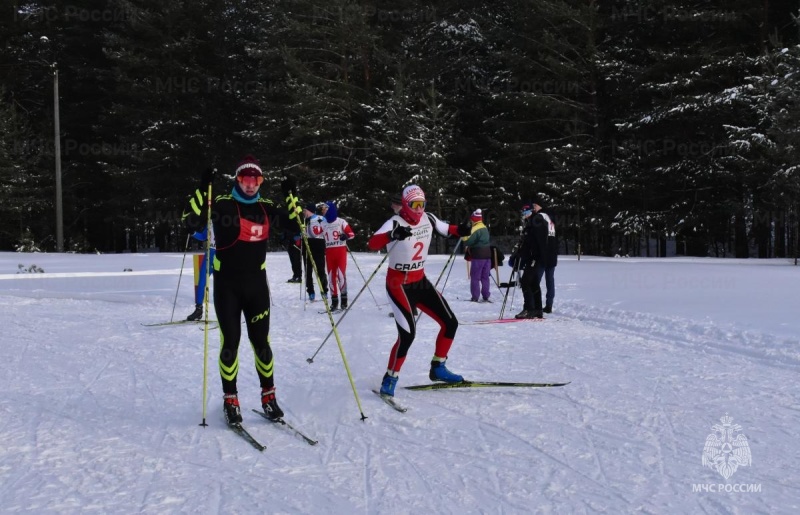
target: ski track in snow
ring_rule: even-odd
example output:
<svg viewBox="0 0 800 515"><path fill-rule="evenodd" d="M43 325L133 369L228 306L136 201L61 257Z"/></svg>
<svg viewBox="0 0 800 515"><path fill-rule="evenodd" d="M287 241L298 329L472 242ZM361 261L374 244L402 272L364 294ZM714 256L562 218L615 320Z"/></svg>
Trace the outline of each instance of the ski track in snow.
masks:
<svg viewBox="0 0 800 515"><path fill-rule="evenodd" d="M689 513L792 513L800 509L797 464L800 410L795 378L800 367L800 339L704 318L692 319L664 312L642 312L583 300L593 266L633 266L637 263L561 262L557 271L556 311L542 324L461 325L447 365L472 380L573 381L567 387L549 388L411 392L401 387L425 382L437 326L424 316L402 372L397 397L410 411L397 414L370 392L380 381L395 334L394 323L365 291L338 329L366 419L362 420L333 335L310 364L306 362L331 329L325 317L317 314L316 303L306 306L297 286L280 282L290 275L285 252L267 256L273 299L271 341L275 352L277 393L290 423L321 442L314 447L249 411L260 406L252 353L242 334L239 385L245 427L268 449L261 454L224 426L216 361L220 332L209 330L206 427L202 427L203 333L194 326L144 327L140 323L169 320L181 255L151 255L155 272L148 275L139 256L33 256L47 271L73 259L83 266L74 275L66 263L58 277L27 280L0 274L3 338L0 382L6 395L0 401L0 494L5 511L76 513L185 512L407 513L425 510L440 513ZM692 493L692 483L725 483L717 473L700 465L703 443L711 428L727 411L741 424L753 451L753 464L736 472L736 482L764 484L761 493ZM462 268L453 272L444 294L462 322L496 318L501 302L473 304L454 300L469 288ZM191 281L183 280L175 319L187 315L191 302ZM362 280L355 269L347 271L351 298L363 286ZM359 253L359 264L368 276L380 257ZM447 256L430 257L429 276L436 278ZM371 285L380 305L384 272ZM115 274L135 258L136 275ZM520 310L521 295L517 291L506 317ZM87 273L94 269L108 274L104 279ZM5 255L15 268L18 255Z"/></svg>

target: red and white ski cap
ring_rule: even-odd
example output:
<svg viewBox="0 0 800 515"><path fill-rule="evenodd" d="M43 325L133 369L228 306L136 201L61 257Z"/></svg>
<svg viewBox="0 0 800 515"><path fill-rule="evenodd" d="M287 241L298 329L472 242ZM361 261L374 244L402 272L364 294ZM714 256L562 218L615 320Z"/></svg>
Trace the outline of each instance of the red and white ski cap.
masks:
<svg viewBox="0 0 800 515"><path fill-rule="evenodd" d="M415 185L409 185L403 190L402 197L403 202L407 204L413 201L419 200L426 201L425 195L423 191L419 186Z"/></svg>
<svg viewBox="0 0 800 515"><path fill-rule="evenodd" d="M262 170L258 161L253 155L246 155L243 159L237 166L235 173L235 177L242 176L246 177L249 176L263 176Z"/></svg>

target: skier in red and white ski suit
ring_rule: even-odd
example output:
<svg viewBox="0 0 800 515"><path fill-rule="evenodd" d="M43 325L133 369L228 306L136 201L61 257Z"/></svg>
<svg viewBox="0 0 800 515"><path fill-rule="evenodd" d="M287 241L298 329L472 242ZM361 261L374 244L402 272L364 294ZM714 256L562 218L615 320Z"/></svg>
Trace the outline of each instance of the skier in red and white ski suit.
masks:
<svg viewBox="0 0 800 515"><path fill-rule="evenodd" d="M379 250L386 245L389 253L389 268L386 281L387 294L391 303L398 332L398 336L392 348L386 374L382 382L381 393L385 395L393 395L399 372L415 337L416 326L412 311L415 306L433 319L441 326L436 341L429 377L434 381L461 382L464 377L451 373L444 365L458 327L458 321L446 301L426 277L424 267L434 230L444 237L469 235L469 227L446 223L430 213L425 213L425 195L420 187L413 185L405 188L402 195L402 206L399 212L382 225L369 240L368 245L371 250Z"/></svg>
<svg viewBox="0 0 800 515"><path fill-rule="evenodd" d="M327 209L323 212L326 222L323 226L326 249L325 253L329 279L329 286L331 294L331 309L339 309L339 298L341 295L341 309L348 308L346 272L347 262L347 240L351 239L356 236L346 220L338 216L338 210L336 204L332 202L326 202Z"/></svg>

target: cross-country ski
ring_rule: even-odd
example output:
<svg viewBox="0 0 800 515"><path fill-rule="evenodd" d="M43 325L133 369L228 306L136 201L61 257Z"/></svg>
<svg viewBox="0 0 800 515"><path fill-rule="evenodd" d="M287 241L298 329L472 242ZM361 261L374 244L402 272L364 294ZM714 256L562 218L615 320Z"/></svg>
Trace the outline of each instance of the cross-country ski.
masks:
<svg viewBox="0 0 800 515"><path fill-rule="evenodd" d="M536 388L559 387L568 385L571 382L554 382L550 383L542 382L505 382L483 381L474 381L464 380L466 381L454 383L435 383L404 386L403 388L410 390L434 390L447 389L470 388Z"/></svg>
<svg viewBox="0 0 800 515"><path fill-rule="evenodd" d="M234 433L238 435L251 445L256 449L263 452L266 448L266 446L262 444L257 440L243 427L241 423L233 423L228 426Z"/></svg>
<svg viewBox="0 0 800 515"><path fill-rule="evenodd" d="M166 326L183 325L192 324L199 325L203 325L207 322L203 320L181 320L177 321L166 322L150 323L142 323L143 326L148 327L159 327ZM217 324L217 320L209 320L207 324Z"/></svg>
<svg viewBox="0 0 800 515"><path fill-rule="evenodd" d="M317 444L319 440L315 440L308 436L292 425L287 422L282 418L275 420L270 419L264 412L256 409L251 410L256 413L268 421L278 426L284 427L293 434L312 446Z"/></svg>

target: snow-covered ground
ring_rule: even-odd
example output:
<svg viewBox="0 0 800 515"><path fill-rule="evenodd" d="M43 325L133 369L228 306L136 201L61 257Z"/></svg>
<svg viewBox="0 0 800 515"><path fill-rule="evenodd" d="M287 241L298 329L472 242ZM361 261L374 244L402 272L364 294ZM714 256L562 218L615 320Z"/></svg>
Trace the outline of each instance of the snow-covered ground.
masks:
<svg viewBox="0 0 800 515"><path fill-rule="evenodd" d="M340 325L341 340L366 420L362 417L335 339L330 338L311 364L307 363L331 328L319 302L304 306L302 287L284 282L291 276L285 252L267 256L273 296L271 343L275 352L278 397L289 421L321 442L313 447L249 411L259 407L259 390L249 344L240 347L239 387L246 427L268 448L260 454L224 426L216 361L218 330L209 332L207 427L198 426L203 416L204 331L197 325L144 327L171 318L182 260L182 254L73 255L0 253L0 511L7 513L520 513L798 513L800 509L800 315L800 269L787 260L650 259L560 258L555 311L546 321L471 326L467 322L498 317L502 296L494 287L493 304L470 304L464 259L457 258L444 292L461 323L447 366L473 380L572 382L564 388L413 391L398 389L396 398L410 409L405 415L392 410L370 391L379 384L396 331L385 300L382 269ZM426 382L437 326L423 316L417 339L402 370L399 387ZM742 463L736 470L703 464L704 449L715 425L728 430ZM191 266L187 258L173 318L182 320L193 308ZM382 257L357 252L358 265L368 278ZM365 282L351 260L348 270L351 300ZM435 280L448 256L431 256L426 269ZM17 274L19 264L43 268L44 274ZM522 297L517 290L509 314L519 312ZM726 451L716 443L708 446L708 455Z"/></svg>

